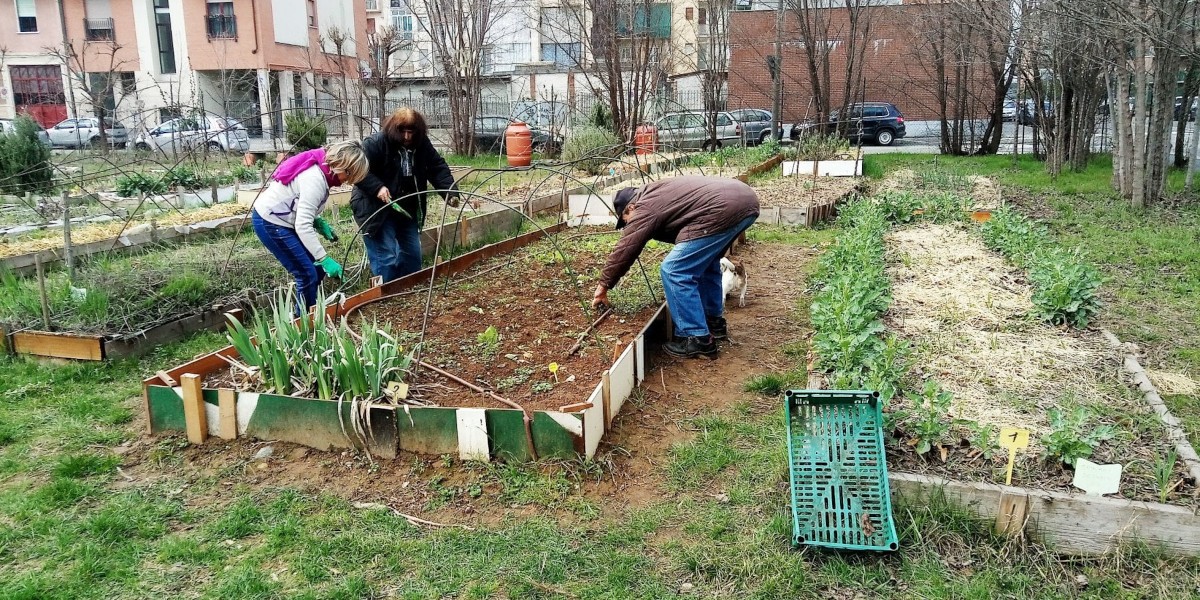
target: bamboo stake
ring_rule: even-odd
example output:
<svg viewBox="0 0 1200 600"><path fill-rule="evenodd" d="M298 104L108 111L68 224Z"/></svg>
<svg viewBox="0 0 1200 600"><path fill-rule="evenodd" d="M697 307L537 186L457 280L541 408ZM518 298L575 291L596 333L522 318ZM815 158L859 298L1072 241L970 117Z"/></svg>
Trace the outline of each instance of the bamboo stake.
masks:
<svg viewBox="0 0 1200 600"><path fill-rule="evenodd" d="M607 309L583 332L581 333L576 342L568 351L567 355L568 357L576 353L581 347L587 336L597 327L612 314L612 309Z"/></svg>
<svg viewBox="0 0 1200 600"><path fill-rule="evenodd" d="M64 250L64 260L66 265L69 281L74 283L74 265L70 226L70 199L66 191L61 193L61 198L63 205L63 228Z"/></svg>
<svg viewBox="0 0 1200 600"><path fill-rule="evenodd" d="M39 295L43 319L44 330L50 331L50 314L48 300L45 283L45 275L40 253L35 253L35 266L39 289Z"/></svg>

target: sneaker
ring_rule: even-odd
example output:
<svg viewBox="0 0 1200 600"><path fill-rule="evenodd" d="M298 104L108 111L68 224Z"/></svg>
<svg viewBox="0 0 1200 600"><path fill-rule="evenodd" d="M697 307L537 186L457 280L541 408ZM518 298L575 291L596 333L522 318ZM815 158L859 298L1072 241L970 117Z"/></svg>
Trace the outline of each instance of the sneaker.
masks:
<svg viewBox="0 0 1200 600"><path fill-rule="evenodd" d="M673 356L683 358L692 358L703 356L711 358L715 357L718 352L717 346L712 335L704 337L675 337L671 341L664 344L663 348L665 352Z"/></svg>
<svg viewBox="0 0 1200 600"><path fill-rule="evenodd" d="M711 334L715 340L728 340L728 331L726 319L723 317L706 317L706 322Z"/></svg>

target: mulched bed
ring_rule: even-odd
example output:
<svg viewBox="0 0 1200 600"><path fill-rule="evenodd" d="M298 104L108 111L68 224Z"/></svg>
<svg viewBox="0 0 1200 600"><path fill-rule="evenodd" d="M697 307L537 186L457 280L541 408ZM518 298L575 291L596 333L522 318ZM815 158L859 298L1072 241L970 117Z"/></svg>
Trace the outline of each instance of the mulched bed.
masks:
<svg viewBox="0 0 1200 600"><path fill-rule="evenodd" d="M752 185L758 194L760 206L767 207L798 208L828 204L840 200L855 190L860 182L854 177L825 177L797 176L795 177L782 177L753 181Z"/></svg>

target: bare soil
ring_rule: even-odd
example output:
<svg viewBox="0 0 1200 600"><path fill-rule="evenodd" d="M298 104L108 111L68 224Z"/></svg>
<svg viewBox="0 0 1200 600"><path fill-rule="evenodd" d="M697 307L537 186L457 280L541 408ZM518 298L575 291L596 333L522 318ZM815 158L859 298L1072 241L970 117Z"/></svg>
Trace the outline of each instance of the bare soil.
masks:
<svg viewBox="0 0 1200 600"><path fill-rule="evenodd" d="M817 251L792 245L752 243L739 249L737 258L747 265L750 284L746 307L731 306L726 313L732 340L723 346L718 360L677 360L658 353L651 354L647 378L637 396L626 403L603 440L596 459L602 471L582 473L564 465L543 465L544 470L567 469L582 500L595 506L603 517L614 517L672 496L664 481L671 446L696 437L687 421L707 411L724 412L736 403L749 401L753 414L775 413L779 400L754 396L741 390L747 377L790 368L792 360L780 351L786 344L802 340L809 332L792 314L802 294L801 278ZM182 449L183 464L175 468L160 462L161 447L176 444L172 439L145 436L117 450L123 455L122 469L131 479L120 485L136 486L159 480L184 480L181 491L191 504L204 505L226 503L242 485L257 489L292 487L304 492L330 492L353 502L380 503L407 514L450 524L493 525L511 518L553 513L563 520L579 519L568 505L549 510L546 506L499 503L500 484L486 478L477 494L457 493L447 500L446 490L461 490L481 480L481 467L449 457L438 458L408 454L373 464L365 457L349 452L321 452L291 444L240 439L234 442L211 441ZM146 426L139 396L129 400L137 419L133 426L144 431ZM254 461L253 455L267 444L273 446L272 458Z"/></svg>

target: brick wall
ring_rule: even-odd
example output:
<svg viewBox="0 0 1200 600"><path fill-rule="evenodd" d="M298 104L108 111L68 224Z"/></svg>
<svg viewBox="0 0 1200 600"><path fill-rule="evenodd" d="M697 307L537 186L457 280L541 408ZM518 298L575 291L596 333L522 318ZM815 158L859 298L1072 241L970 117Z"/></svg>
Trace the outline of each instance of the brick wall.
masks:
<svg viewBox="0 0 1200 600"><path fill-rule="evenodd" d="M881 101L894 103L908 120L937 120L940 112L935 91L938 80L927 51L922 49L921 30L933 27L946 4L922 4L918 5L884 6L871 8L871 27L865 50L865 92L850 100ZM730 107L753 106L768 109L772 107L772 82L766 64L766 56L773 54L776 15L773 10L733 11L730 27L731 64L729 74ZM783 87L783 120L787 123L815 117L816 109L796 15L789 11L784 18L782 59ZM830 78L833 84L830 94L833 107L840 105L843 99L848 55L845 37L839 34L849 30L846 10L824 11L831 24ZM963 111L965 115L986 119L993 87L986 64L974 58L969 75L969 98Z"/></svg>

